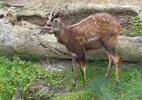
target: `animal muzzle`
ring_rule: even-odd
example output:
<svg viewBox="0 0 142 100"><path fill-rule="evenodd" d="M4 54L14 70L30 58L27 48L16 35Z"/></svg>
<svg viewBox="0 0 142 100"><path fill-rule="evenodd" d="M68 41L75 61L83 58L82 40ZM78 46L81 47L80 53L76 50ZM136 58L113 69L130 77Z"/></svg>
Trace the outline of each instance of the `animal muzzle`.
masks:
<svg viewBox="0 0 142 100"><path fill-rule="evenodd" d="M48 32L45 32L41 30L40 33L43 34L48 34Z"/></svg>
<svg viewBox="0 0 142 100"><path fill-rule="evenodd" d="M48 34L49 29L44 27L40 27L39 30L40 28L40 33L43 34Z"/></svg>

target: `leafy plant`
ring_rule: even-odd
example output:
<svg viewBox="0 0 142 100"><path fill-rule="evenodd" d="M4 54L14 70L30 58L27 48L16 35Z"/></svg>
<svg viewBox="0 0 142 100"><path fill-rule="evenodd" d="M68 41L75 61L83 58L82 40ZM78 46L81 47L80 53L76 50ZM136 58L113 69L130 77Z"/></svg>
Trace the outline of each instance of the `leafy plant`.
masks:
<svg viewBox="0 0 142 100"><path fill-rule="evenodd" d="M2 97L2 100L7 100L11 98L15 91L18 86L20 86L23 93L26 93L27 91L28 86L33 83L34 83L36 79L40 74L41 77L44 73L43 68L40 66L33 66L31 62L27 62L22 60L18 57L15 57L11 60L7 59L9 58L4 57L0 57L0 93Z"/></svg>
<svg viewBox="0 0 142 100"><path fill-rule="evenodd" d="M140 17L138 16L134 16L130 18L129 25L130 23L129 27L128 27L121 29L121 32L126 32L130 33L130 35L138 34L142 34L142 21L140 21Z"/></svg>
<svg viewBox="0 0 142 100"><path fill-rule="evenodd" d="M45 72L45 70L43 66L39 65L33 65L33 62L29 61L22 60L18 57L16 56L11 59L11 60L6 57L0 57L0 98L1 98L0 100L11 100L12 96L13 96L15 91L18 88L16 87L20 87L21 93L22 91L22 96L21 100L27 99L30 100L34 98L39 99L39 100L42 98L46 98L46 99L52 96L54 91L55 93L56 91L56 89L52 91L49 90L55 87L53 86L62 86L62 77L64 76L64 72L50 71ZM40 88L36 90L31 87L38 87L39 84L40 86L44 83L45 88ZM48 89L45 89L46 88Z"/></svg>

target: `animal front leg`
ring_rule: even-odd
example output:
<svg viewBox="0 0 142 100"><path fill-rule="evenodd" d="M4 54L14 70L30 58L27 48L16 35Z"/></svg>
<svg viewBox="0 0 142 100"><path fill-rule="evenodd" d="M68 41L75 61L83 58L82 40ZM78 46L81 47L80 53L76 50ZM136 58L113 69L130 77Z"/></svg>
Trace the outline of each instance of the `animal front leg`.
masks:
<svg viewBox="0 0 142 100"><path fill-rule="evenodd" d="M117 53L115 51L111 53L111 56L115 64L115 71L116 77L115 78L117 84L119 80L119 67L120 59Z"/></svg>
<svg viewBox="0 0 142 100"><path fill-rule="evenodd" d="M75 74L76 76L75 72L76 74L76 58L74 57L72 57L72 66L71 64L72 68L73 76L72 82L72 86L70 90L71 92L74 87L75 89L76 83L76 79Z"/></svg>
<svg viewBox="0 0 142 100"><path fill-rule="evenodd" d="M79 58L80 67L82 74L83 78L83 82L84 86L86 85L86 81L85 72L85 58L83 57L84 58Z"/></svg>

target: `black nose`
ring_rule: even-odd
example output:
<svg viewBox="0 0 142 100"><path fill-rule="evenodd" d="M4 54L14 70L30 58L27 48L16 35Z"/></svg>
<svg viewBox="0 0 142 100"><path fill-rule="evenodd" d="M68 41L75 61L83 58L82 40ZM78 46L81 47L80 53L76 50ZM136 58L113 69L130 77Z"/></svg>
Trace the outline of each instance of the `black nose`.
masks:
<svg viewBox="0 0 142 100"><path fill-rule="evenodd" d="M43 34L47 33L48 32L43 32L41 29L40 33Z"/></svg>
<svg viewBox="0 0 142 100"><path fill-rule="evenodd" d="M51 24L47 24L48 28L49 27L53 26Z"/></svg>
<svg viewBox="0 0 142 100"><path fill-rule="evenodd" d="M38 27L38 29L39 29L41 34L45 34L47 32L44 32L42 27Z"/></svg>
<svg viewBox="0 0 142 100"><path fill-rule="evenodd" d="M40 32L40 33L44 33L41 29Z"/></svg>

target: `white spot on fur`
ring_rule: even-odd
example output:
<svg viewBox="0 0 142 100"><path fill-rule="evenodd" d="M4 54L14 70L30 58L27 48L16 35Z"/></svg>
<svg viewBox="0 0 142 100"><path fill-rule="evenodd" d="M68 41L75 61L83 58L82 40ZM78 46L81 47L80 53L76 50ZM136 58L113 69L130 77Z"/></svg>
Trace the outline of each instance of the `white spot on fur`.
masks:
<svg viewBox="0 0 142 100"><path fill-rule="evenodd" d="M85 73L86 67L84 67L84 75Z"/></svg>
<svg viewBox="0 0 142 100"><path fill-rule="evenodd" d="M75 24L68 26L68 28L76 26L82 23L92 17L94 17L92 15L83 20Z"/></svg>
<svg viewBox="0 0 142 100"><path fill-rule="evenodd" d="M96 33L92 32L89 34L98 35Z"/></svg>
<svg viewBox="0 0 142 100"><path fill-rule="evenodd" d="M75 53L71 53L72 56L76 57L77 55Z"/></svg>
<svg viewBox="0 0 142 100"><path fill-rule="evenodd" d="M49 28L46 26L44 26L44 28Z"/></svg>
<svg viewBox="0 0 142 100"><path fill-rule="evenodd" d="M98 37L94 37L96 38L92 38L88 39L88 42L90 42L98 39Z"/></svg>
<svg viewBox="0 0 142 100"><path fill-rule="evenodd" d="M111 57L109 53L107 51L107 54L109 58L110 61Z"/></svg>

